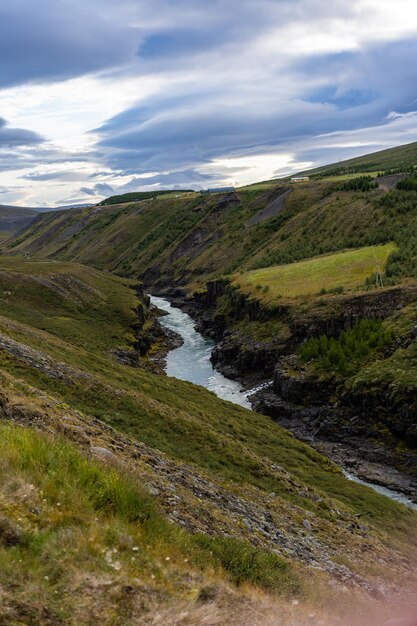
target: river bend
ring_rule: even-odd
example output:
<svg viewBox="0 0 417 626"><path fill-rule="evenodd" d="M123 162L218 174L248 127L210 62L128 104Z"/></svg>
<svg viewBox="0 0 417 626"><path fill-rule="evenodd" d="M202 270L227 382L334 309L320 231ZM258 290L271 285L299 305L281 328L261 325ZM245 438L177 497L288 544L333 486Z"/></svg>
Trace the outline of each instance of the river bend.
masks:
<svg viewBox="0 0 417 626"><path fill-rule="evenodd" d="M172 306L168 300L160 297L150 296L152 304L167 314L160 319L162 325L180 335L183 340L183 345L169 352L166 361L167 365L165 370L167 375L203 386L213 392L221 399L230 401L245 408L251 409L251 404L247 398L258 389L252 389L248 391L244 391L239 383L229 379L213 368L210 358L211 352L215 345L214 341L202 335L195 330L195 323L191 317L178 308ZM417 510L417 505L408 499L405 495L387 488L360 480L348 472L344 471L345 476L349 479L369 487L386 496L409 507Z"/></svg>

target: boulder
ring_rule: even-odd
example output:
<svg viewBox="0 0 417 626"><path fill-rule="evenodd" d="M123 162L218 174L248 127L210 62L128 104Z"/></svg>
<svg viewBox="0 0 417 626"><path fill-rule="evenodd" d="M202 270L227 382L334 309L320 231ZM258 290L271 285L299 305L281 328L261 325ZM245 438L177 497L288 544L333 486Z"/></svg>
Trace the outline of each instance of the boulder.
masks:
<svg viewBox="0 0 417 626"><path fill-rule="evenodd" d="M107 448L96 446L90 447L90 457L101 460L106 463L113 464L118 464L119 461L116 455Z"/></svg>

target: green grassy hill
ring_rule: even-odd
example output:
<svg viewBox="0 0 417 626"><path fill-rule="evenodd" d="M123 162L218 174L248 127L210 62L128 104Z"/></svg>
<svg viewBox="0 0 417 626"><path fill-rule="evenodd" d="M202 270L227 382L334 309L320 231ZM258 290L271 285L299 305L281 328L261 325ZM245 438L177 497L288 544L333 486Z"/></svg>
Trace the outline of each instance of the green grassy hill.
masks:
<svg viewBox="0 0 417 626"><path fill-rule="evenodd" d="M187 532L170 523L146 491L138 485L134 475L88 458L62 438L42 435L31 430L0 423L0 448L1 452L0 579L2 589L1 620L11 626L19 624L145 624L159 614L169 615L172 625L185 610L191 619L198 620L200 611L217 613L223 604L223 618L229 620L234 600L250 606L250 598L236 588L243 583L257 585L280 596L301 596L302 576L281 556L266 553L237 540ZM211 595L209 601L204 599L205 594Z"/></svg>
<svg viewBox="0 0 417 626"><path fill-rule="evenodd" d="M278 341L279 347L273 353L275 358L289 351L306 338L304 330L297 334L289 328L314 328L319 335L328 329L349 326L353 319L391 316L394 310L389 301L395 299L398 307L411 303L417 272L417 195L413 177L408 174L400 189L396 188L398 176L377 178L378 188L364 179L359 185L350 173L337 177L319 177L301 185L272 181L243 188L234 193L209 195L189 194L178 198L173 194L142 202L48 214L39 217L17 238L4 245L3 252L68 261L75 261L120 275L143 279L148 288L156 292L181 287L189 294L205 292L207 282L227 276L260 306L274 304L278 309L276 322L262 328L244 306L243 312L252 322L240 320L235 325L228 303L220 302L218 313L236 333L239 353L243 355L248 340L254 350L259 349L252 344L262 335L262 346ZM412 398L406 401L413 407L415 387L396 365L397 359L392 357L379 367L381 384L377 388L381 397ZM358 159L371 167L395 168L407 159L407 168L414 164L415 143ZM364 385L359 370L355 390L370 384L369 376L364 374ZM379 282L374 273L382 269L384 290L374 288ZM289 311L278 312L283 300L290 298ZM379 269L374 257L375 249L382 252ZM397 285L406 287L404 294L390 290ZM397 399L394 409L387 400L388 411L400 411ZM414 373L415 361L412 355L407 361ZM342 321L343 309L354 311ZM413 349L406 344L407 355ZM403 394L405 379L409 385ZM407 344L408 338L397 339ZM362 293L363 300L354 301Z"/></svg>
<svg viewBox="0 0 417 626"><path fill-rule="evenodd" d="M268 190L241 191L235 194L196 195L183 198L167 197L155 200L112 207L99 207L42 215L14 241L7 245L8 252L77 261L124 275L146 276L146 283L161 282L203 286L206 280L242 268L248 269L305 258L316 254L374 243L384 243L394 239L394 226L388 230L381 229L380 223L384 218L384 208L379 206L380 192L334 192L331 184L318 181L289 189L287 185Z"/></svg>

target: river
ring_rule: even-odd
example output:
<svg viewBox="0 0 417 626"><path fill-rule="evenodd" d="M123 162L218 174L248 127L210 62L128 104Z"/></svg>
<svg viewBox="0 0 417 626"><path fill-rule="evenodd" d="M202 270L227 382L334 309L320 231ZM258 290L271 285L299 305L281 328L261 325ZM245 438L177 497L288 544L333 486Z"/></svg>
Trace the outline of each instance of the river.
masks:
<svg viewBox="0 0 417 626"><path fill-rule="evenodd" d="M239 383L229 379L213 368L210 358L211 352L215 345L214 341L202 335L195 330L195 322L190 316L179 309L172 306L168 300L160 297L150 296L152 304L168 314L160 318L162 325L180 335L184 341L183 345L169 352L167 356L166 375L191 382L205 387L216 394L221 399L230 401L243 407L251 409L251 404L247 398L258 389L244 391ZM364 481L345 471L343 472L348 479L369 487L382 494L413 509L417 510L417 505L407 498L404 494L381 486Z"/></svg>
<svg viewBox="0 0 417 626"><path fill-rule="evenodd" d="M151 303L166 312L166 316L160 317L161 324L181 336L183 340L183 345L169 352L167 359L166 374L171 376L203 386L213 392L220 398L250 409L251 405L247 397L250 392L245 393L239 383L229 379L213 368L210 359L211 352L215 345L214 341L203 336L194 329L195 323L190 316L172 305L165 298L151 296Z"/></svg>

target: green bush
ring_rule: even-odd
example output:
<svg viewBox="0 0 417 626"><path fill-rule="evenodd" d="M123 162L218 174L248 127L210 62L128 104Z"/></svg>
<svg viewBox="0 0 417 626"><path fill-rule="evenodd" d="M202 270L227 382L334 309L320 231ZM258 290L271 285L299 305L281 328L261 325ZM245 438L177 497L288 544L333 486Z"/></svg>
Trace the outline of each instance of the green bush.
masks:
<svg viewBox="0 0 417 626"><path fill-rule="evenodd" d="M346 181L341 185L336 188L337 191L356 191L365 192L374 189L378 187L378 183L370 176L362 176L350 179Z"/></svg>
<svg viewBox="0 0 417 626"><path fill-rule="evenodd" d="M299 358L303 363L312 362L320 370L328 373L333 372L346 375L355 371L357 364L362 362L373 353L384 350L393 340L395 334L389 329L385 328L381 320L365 319L356 323L351 329L344 331L336 338L329 337L325 335L308 339L299 349Z"/></svg>
<svg viewBox="0 0 417 626"><path fill-rule="evenodd" d="M319 295L334 294L342 294L344 291L344 287L342 286L335 286L337 287L329 288L330 289L323 288L320 290Z"/></svg>
<svg viewBox="0 0 417 626"><path fill-rule="evenodd" d="M398 190L405 191L417 191L417 177L414 173L414 175L408 177L398 182L396 186Z"/></svg>

